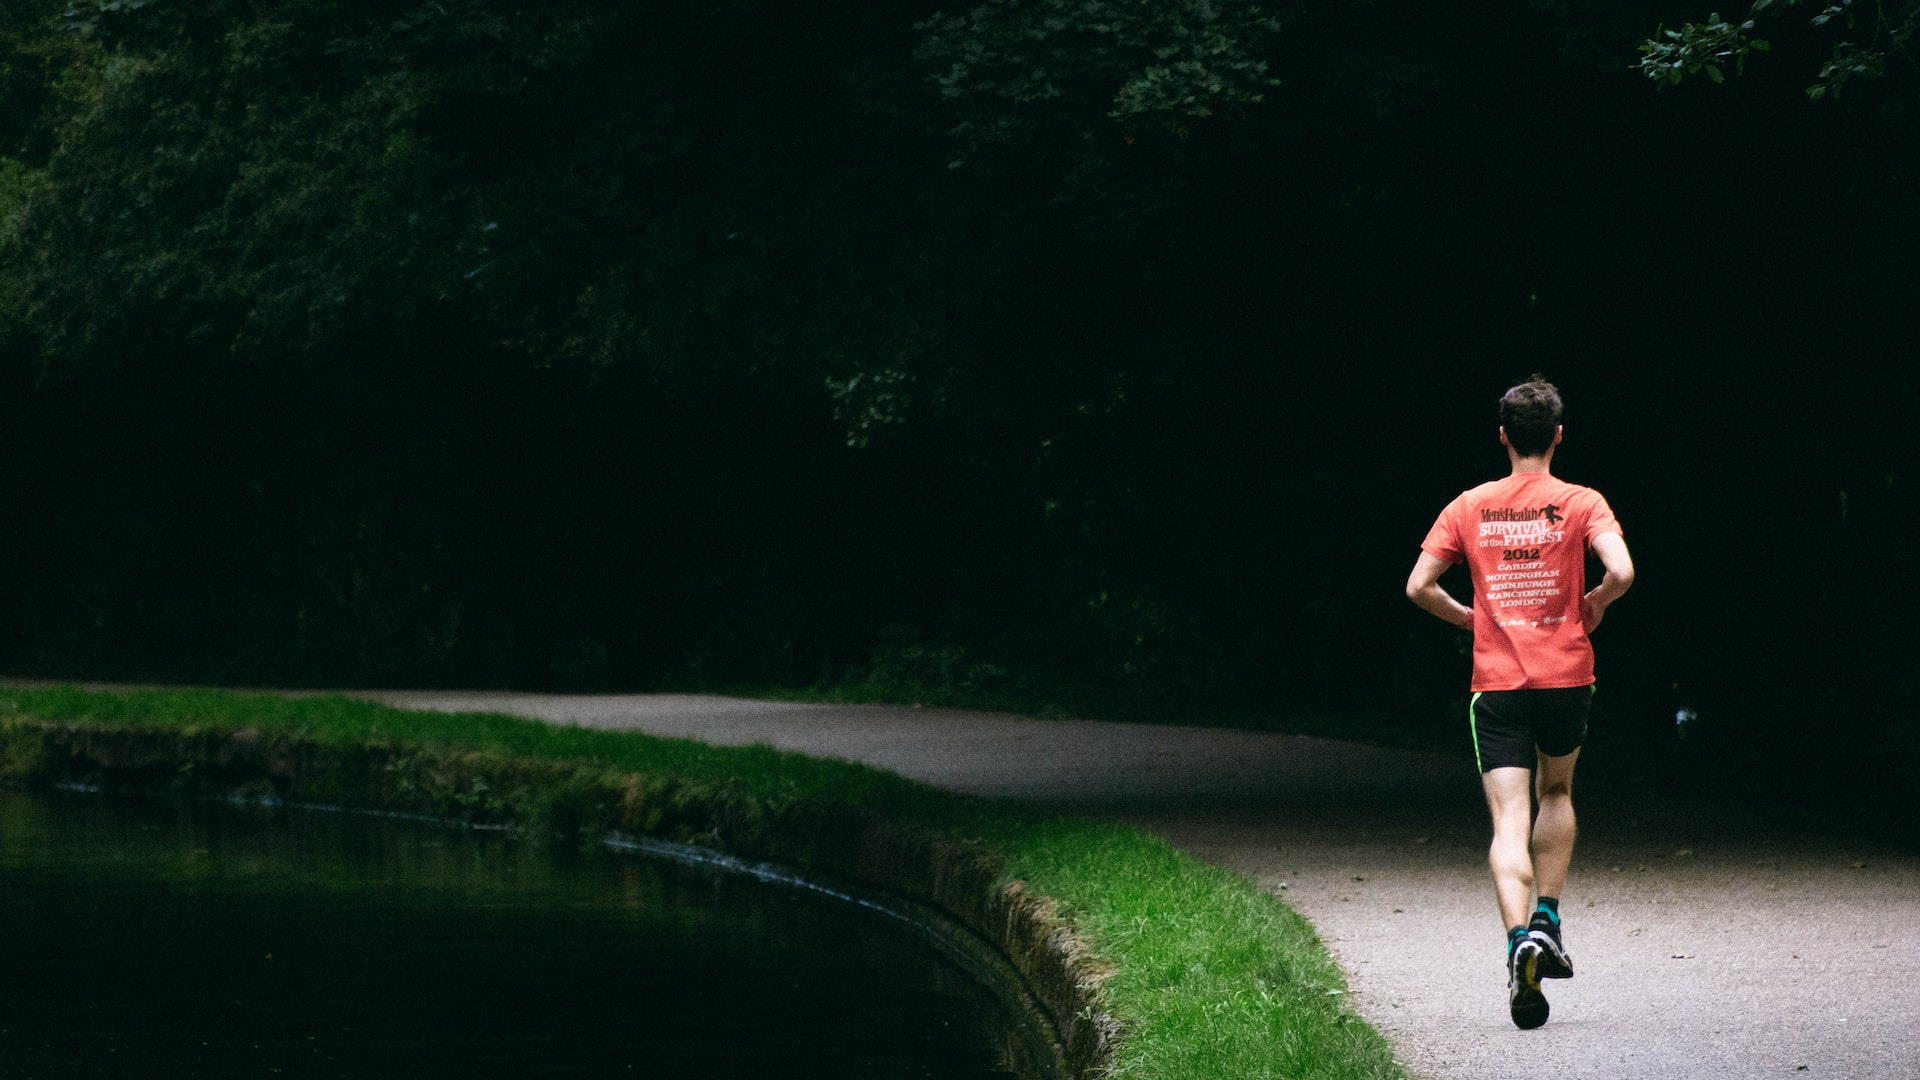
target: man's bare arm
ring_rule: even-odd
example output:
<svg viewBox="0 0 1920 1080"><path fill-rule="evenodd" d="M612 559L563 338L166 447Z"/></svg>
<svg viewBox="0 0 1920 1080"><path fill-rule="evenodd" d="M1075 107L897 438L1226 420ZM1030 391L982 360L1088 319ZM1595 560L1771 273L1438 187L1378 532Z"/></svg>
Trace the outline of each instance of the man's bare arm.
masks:
<svg viewBox="0 0 1920 1080"><path fill-rule="evenodd" d="M1590 633L1600 624L1607 607L1628 591L1634 580L1634 567L1622 535L1612 532L1604 532L1593 538L1591 546L1605 569L1603 580L1583 596L1582 609L1586 630Z"/></svg>
<svg viewBox="0 0 1920 1080"><path fill-rule="evenodd" d="M1413 603L1437 617L1461 629L1471 629L1473 618L1472 609L1459 603L1438 584L1438 579L1452 565L1424 551L1418 558L1406 585L1406 595Z"/></svg>

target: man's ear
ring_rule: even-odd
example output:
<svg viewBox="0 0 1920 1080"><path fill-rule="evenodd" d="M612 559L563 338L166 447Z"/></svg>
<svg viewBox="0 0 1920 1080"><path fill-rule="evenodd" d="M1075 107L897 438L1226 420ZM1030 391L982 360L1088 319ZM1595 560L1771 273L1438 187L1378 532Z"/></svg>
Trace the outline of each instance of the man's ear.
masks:
<svg viewBox="0 0 1920 1080"><path fill-rule="evenodd" d="M1555 435L1553 441L1550 445L1555 446L1559 445L1562 441L1564 428L1563 425L1556 425Z"/></svg>
<svg viewBox="0 0 1920 1080"><path fill-rule="evenodd" d="M1503 446L1512 447L1509 441L1503 424L1498 428L1499 434L1499 441Z"/></svg>

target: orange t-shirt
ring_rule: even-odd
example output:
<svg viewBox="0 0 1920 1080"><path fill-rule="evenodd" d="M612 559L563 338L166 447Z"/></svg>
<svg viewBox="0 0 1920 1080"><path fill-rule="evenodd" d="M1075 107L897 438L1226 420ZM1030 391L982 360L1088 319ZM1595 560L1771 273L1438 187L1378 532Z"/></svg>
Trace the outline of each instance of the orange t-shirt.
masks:
<svg viewBox="0 0 1920 1080"><path fill-rule="evenodd" d="M1485 483L1460 494L1442 512L1422 544L1422 550L1449 563L1467 562L1473 585L1473 691L1583 686L1594 682L1594 660L1583 617L1586 553L1597 534L1622 531L1608 504L1597 491L1541 473L1527 473Z"/></svg>

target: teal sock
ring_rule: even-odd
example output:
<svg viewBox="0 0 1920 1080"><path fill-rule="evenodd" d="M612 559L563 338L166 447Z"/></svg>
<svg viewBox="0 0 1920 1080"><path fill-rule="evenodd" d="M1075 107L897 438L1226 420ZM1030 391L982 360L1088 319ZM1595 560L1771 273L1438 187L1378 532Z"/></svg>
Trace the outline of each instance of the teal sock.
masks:
<svg viewBox="0 0 1920 1080"><path fill-rule="evenodd" d="M1537 904L1532 921L1541 921L1544 915L1544 921L1556 927L1560 924L1559 903L1557 898L1543 896L1538 898Z"/></svg>
<svg viewBox="0 0 1920 1080"><path fill-rule="evenodd" d="M1510 959L1519 942L1527 939L1528 933L1527 926L1516 926L1509 929L1507 936L1508 954Z"/></svg>

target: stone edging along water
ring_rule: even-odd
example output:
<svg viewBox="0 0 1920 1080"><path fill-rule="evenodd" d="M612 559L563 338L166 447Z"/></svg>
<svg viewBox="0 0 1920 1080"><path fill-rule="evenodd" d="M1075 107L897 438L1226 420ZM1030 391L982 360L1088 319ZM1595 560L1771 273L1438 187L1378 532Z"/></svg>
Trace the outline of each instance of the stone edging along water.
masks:
<svg viewBox="0 0 1920 1080"><path fill-rule="evenodd" d="M999 860L991 850L928 829L903 825L851 808L810 802L774 807L739 793L666 776L637 774L577 763L532 760L403 744L339 746L260 731L218 731L10 721L0 724L0 783L26 785L80 784L114 790L327 806L415 815L479 826L506 827L583 844L641 836L670 845L723 853L726 859L789 869L805 882L833 882L821 891L852 891L897 916L924 922L933 936L952 938L936 925L944 915L991 946L1006 962L985 966L1016 977L1020 985L1000 989L1026 997L1052 1030L1058 1062L1069 1077L1095 1077L1111 1061L1119 1026L1095 1004L1105 969L1087 953L1049 899L1027 892L1019 881L1003 883Z"/></svg>

